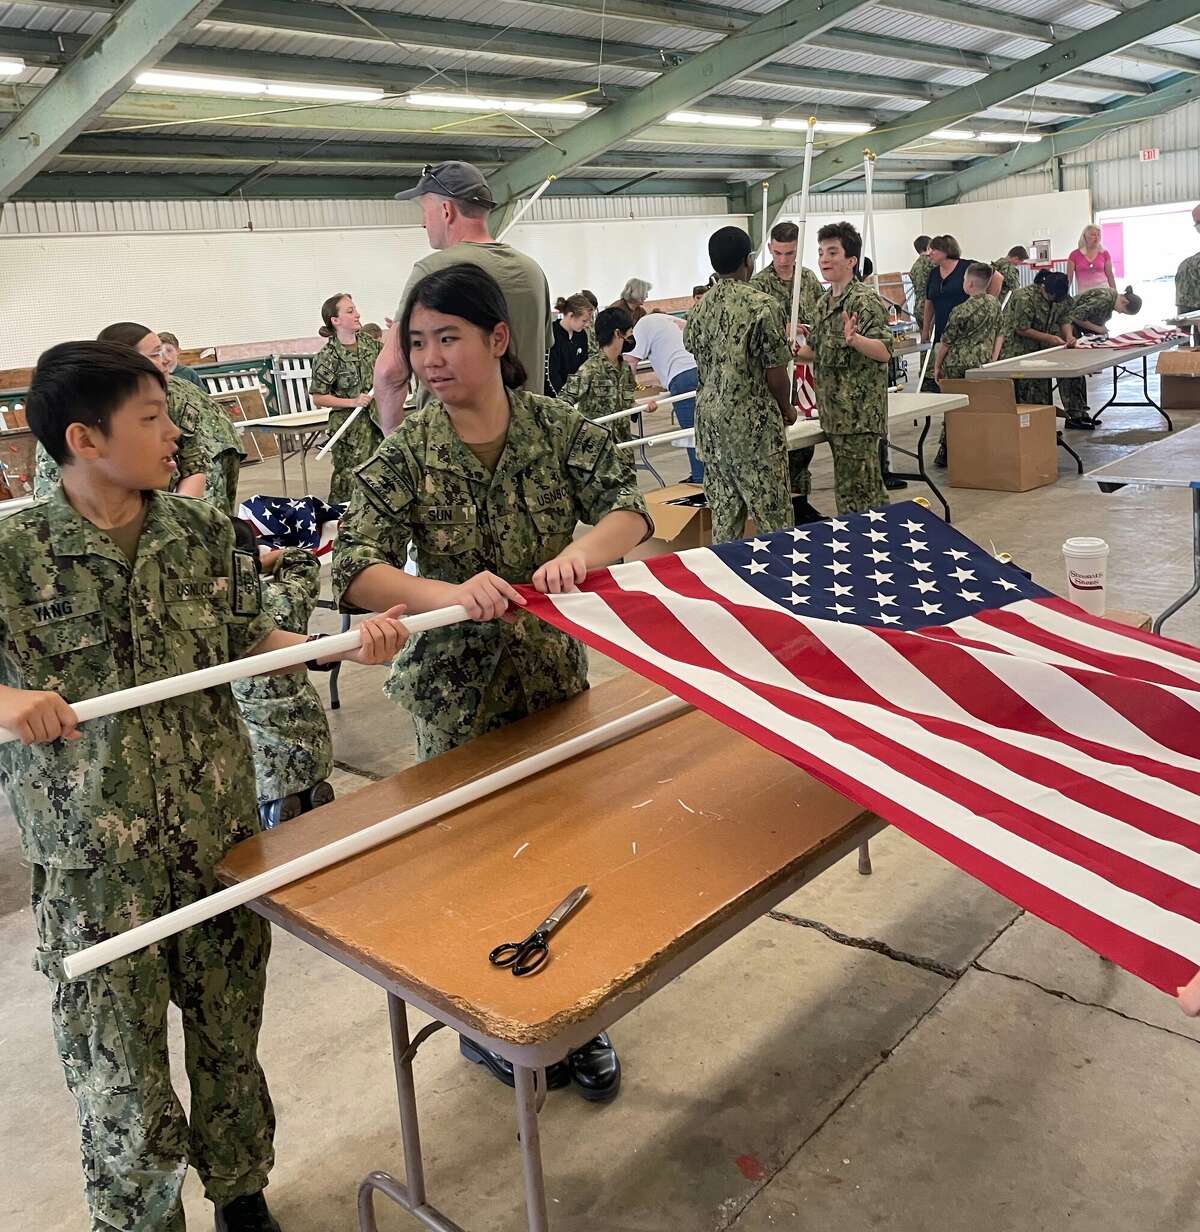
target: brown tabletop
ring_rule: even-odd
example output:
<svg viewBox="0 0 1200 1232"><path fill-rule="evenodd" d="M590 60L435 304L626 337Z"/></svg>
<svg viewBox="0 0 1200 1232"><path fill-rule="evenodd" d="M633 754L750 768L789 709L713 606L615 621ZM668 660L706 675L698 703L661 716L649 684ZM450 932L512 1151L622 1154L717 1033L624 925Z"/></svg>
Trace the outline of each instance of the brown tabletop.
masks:
<svg viewBox="0 0 1200 1232"><path fill-rule="evenodd" d="M384 986L495 1040L534 1046L589 1018L610 1000L650 980L676 956L727 925L749 903L828 858L864 827L862 810L778 756L691 710L656 728L538 775L419 830L272 894L255 905L271 919ZM631 674L241 843L229 853L219 872L226 882L237 882L506 764L666 696L665 691ZM551 939L551 960L537 975L519 979L489 964L488 952L501 941L522 939L571 889L583 882L591 887L590 897Z"/></svg>

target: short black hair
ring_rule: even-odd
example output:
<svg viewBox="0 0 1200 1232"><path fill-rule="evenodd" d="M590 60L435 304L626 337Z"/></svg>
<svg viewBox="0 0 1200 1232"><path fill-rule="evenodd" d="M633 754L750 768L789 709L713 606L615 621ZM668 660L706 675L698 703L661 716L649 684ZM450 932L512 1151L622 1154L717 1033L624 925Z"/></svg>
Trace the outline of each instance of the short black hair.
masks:
<svg viewBox="0 0 1200 1232"><path fill-rule="evenodd" d="M97 341L121 344L135 348L152 330L142 324L126 321L111 324L103 329L97 336Z"/></svg>
<svg viewBox="0 0 1200 1232"><path fill-rule="evenodd" d="M743 266L752 252L752 246L749 234L739 227L727 226L719 229L710 236L708 243L708 253L713 267L718 275L731 275Z"/></svg>
<svg viewBox="0 0 1200 1232"><path fill-rule="evenodd" d="M784 221L776 224L770 232L770 240L779 243L792 243L798 241L799 231L798 225L793 222Z"/></svg>
<svg viewBox="0 0 1200 1232"><path fill-rule="evenodd" d="M1069 280L1067 274L1056 271L1040 271L1046 275L1041 281L1041 286L1048 297L1054 302L1060 302L1067 297L1069 290Z"/></svg>
<svg viewBox="0 0 1200 1232"><path fill-rule="evenodd" d="M410 324L412 313L417 305L451 316L460 317L489 335L500 321L509 326L510 338L506 351L500 358L500 369L504 387L519 390L527 380L526 370L516 354L508 305L502 290L496 280L480 266L465 262L433 271L425 276L412 288L399 319L401 348L411 370L411 345Z"/></svg>
<svg viewBox="0 0 1200 1232"><path fill-rule="evenodd" d="M1027 248L1020 245L1016 245L1011 248L1006 255L1009 258L1021 261L1027 261L1029 258L1029 253Z"/></svg>
<svg viewBox="0 0 1200 1232"><path fill-rule="evenodd" d="M605 308L595 317L594 328L598 344L602 347L610 345L617 330L628 332L633 329L634 324L630 313L624 307L617 306Z"/></svg>
<svg viewBox="0 0 1200 1232"><path fill-rule="evenodd" d="M923 234L917 237L914 241L914 249L919 254L924 254L930 245L931 237Z"/></svg>
<svg viewBox="0 0 1200 1232"><path fill-rule="evenodd" d="M110 342L76 341L58 344L42 353L37 362L26 403L27 424L32 432L56 463L63 465L72 461L64 436L70 424L81 423L107 434L111 416L125 402L135 395L144 379L150 378L165 392L168 383L159 368L130 346Z"/></svg>
<svg viewBox="0 0 1200 1232"><path fill-rule="evenodd" d="M818 243L836 239L840 241L844 254L848 257L861 258L862 250L862 238L856 228L848 220L836 223L828 224L820 228L817 235Z"/></svg>

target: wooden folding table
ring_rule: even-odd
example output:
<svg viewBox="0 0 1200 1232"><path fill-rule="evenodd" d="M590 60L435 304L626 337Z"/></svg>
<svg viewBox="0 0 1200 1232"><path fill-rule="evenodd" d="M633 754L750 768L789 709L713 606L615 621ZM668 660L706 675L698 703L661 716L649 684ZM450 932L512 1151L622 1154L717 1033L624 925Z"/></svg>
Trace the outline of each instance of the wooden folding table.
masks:
<svg viewBox="0 0 1200 1232"><path fill-rule="evenodd" d="M884 824L782 759L697 712L690 710L652 730L564 764L426 827L250 904L267 918L387 991L404 1152L405 1181L374 1171L358 1187L359 1232L376 1232L374 1193L383 1192L434 1232L465 1232L428 1198L422 1155L412 1061L423 1039L443 1023L509 1059L512 1064L529 1232L549 1230L538 1123L546 1068L614 1023L801 886L858 847L862 872L870 872L866 842ZM239 881L479 776L660 699L665 691L630 674L241 843L229 853L219 872L226 882ZM589 884L590 896L551 938L551 959L538 974L519 979L487 962L490 950L500 942L526 935L575 885ZM411 1040L406 1016L411 1004L437 1020Z"/></svg>

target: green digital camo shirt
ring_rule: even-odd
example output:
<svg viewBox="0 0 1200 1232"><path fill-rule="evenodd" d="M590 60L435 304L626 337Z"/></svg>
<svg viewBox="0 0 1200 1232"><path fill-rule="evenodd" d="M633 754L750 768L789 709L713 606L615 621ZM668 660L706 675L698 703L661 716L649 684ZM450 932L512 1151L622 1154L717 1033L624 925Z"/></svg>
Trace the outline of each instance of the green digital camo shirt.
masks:
<svg viewBox="0 0 1200 1232"><path fill-rule="evenodd" d="M275 626L262 607L254 560L235 549L232 523L206 503L157 492L148 493L144 526L133 563L109 536L74 511L60 485L46 498L0 522L0 682L14 688L55 691L70 703L229 661L250 652ZM251 753L229 686L221 686L80 724L81 739L28 746L0 744L0 781L16 817L25 857L35 864L81 869L121 863L171 851L181 835L215 863L230 845L258 830Z"/></svg>
<svg viewBox="0 0 1200 1232"><path fill-rule="evenodd" d="M1002 257L991 263L992 272L1000 273L1002 278L1002 284L1000 293L1001 299L1018 289L1020 285L1018 266L1009 257Z"/></svg>
<svg viewBox="0 0 1200 1232"><path fill-rule="evenodd" d="M771 296L746 282L725 277L720 278L689 313L683 343L697 363L699 382L695 412L696 446L699 457L734 461L739 452L758 458L786 451L786 425L765 377L766 369L790 365L791 355L779 306Z"/></svg>
<svg viewBox="0 0 1200 1232"><path fill-rule="evenodd" d="M1175 294L1178 311L1184 313L1200 311L1200 252L1186 259L1179 265L1175 278Z"/></svg>
<svg viewBox="0 0 1200 1232"><path fill-rule="evenodd" d="M1014 292L1002 314L1000 331L1004 336L1000 358L1014 358L1044 349L1046 344L1017 334L1018 329L1032 329L1058 336L1062 326L1070 321L1073 301L1069 297L1058 303L1048 301L1039 286L1031 285Z"/></svg>
<svg viewBox="0 0 1200 1232"><path fill-rule="evenodd" d="M1087 322L1105 328L1115 311L1117 293L1109 287L1086 290L1074 298L1069 319L1073 322Z"/></svg>
<svg viewBox="0 0 1200 1232"><path fill-rule="evenodd" d="M373 388L375 362L383 345L364 332L360 332L354 349L346 347L335 336L314 356L310 389L311 395L329 395L340 398L353 398ZM353 471L371 457L384 437L376 403L373 399L363 411L355 415L355 408L331 408L328 422L328 435L334 436L352 414L355 420L332 448L332 473L329 498L332 503L348 502L353 484Z"/></svg>
<svg viewBox="0 0 1200 1232"><path fill-rule="evenodd" d="M858 332L865 337L883 342L891 354L894 345L885 304L873 289L856 280L851 282L841 295L835 297L831 288L823 294L818 306L809 343L815 357L813 365L817 404L822 428L829 434L873 433L883 435L887 426L887 387L888 363L867 358L845 342L842 312L858 316Z"/></svg>
<svg viewBox="0 0 1200 1232"><path fill-rule="evenodd" d="M914 314L919 324L922 318L924 305L927 298L927 289L929 278L933 268L933 263L927 255L918 255L910 269L910 277L913 289L914 303Z"/></svg>
<svg viewBox="0 0 1200 1232"><path fill-rule="evenodd" d="M793 280L785 281L778 274L772 264L750 278L751 285L771 296L782 312L785 325L790 324L792 308ZM801 280L798 320L803 323L811 323L817 304L824 288L815 274L806 267L801 267Z"/></svg>
<svg viewBox="0 0 1200 1232"><path fill-rule="evenodd" d="M940 370L942 378L962 379L968 370L991 362L994 345L1000 322L1001 310L999 300L985 292L972 296L952 309L941 341L948 345Z"/></svg>
<svg viewBox="0 0 1200 1232"><path fill-rule="evenodd" d="M615 364L601 352L590 356L568 380L558 396L560 400L572 405L589 420L630 407L635 403L636 382L633 370L624 360L618 359ZM605 425L617 441L625 441L633 437L633 417L625 417Z"/></svg>

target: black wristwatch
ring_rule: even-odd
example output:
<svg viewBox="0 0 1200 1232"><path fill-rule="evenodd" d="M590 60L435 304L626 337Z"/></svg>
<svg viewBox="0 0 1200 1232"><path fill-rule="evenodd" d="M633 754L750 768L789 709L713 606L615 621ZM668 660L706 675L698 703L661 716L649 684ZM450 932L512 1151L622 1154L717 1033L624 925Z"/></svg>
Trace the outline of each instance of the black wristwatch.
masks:
<svg viewBox="0 0 1200 1232"><path fill-rule="evenodd" d="M324 672L329 672L335 669L341 660L324 664L320 664L313 660L309 660L306 664L309 671ZM306 639L306 643L312 643L326 638L328 634L310 634Z"/></svg>

